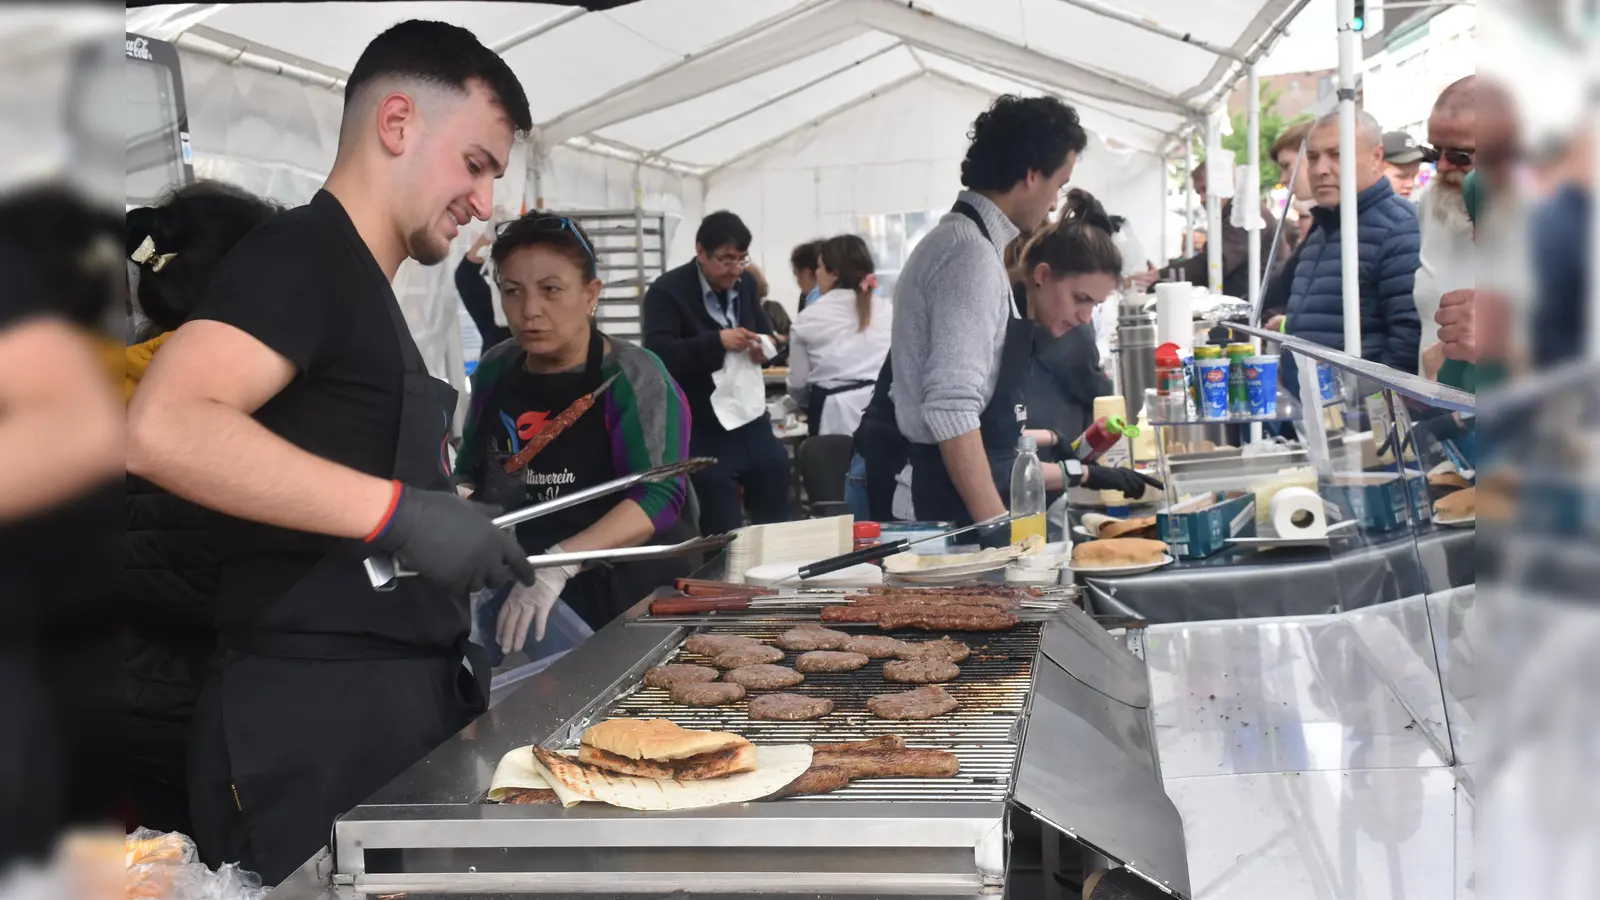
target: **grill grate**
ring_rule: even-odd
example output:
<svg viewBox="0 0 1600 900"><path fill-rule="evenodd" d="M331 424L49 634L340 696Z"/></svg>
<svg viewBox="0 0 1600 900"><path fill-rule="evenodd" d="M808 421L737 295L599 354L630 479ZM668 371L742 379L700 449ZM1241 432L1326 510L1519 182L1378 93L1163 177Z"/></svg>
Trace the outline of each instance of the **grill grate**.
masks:
<svg viewBox="0 0 1600 900"><path fill-rule="evenodd" d="M973 648L956 681L942 686L962 704L954 713L927 721L895 721L876 718L864 708L869 696L909 690L916 686L890 683L882 678L883 660L875 660L854 673L814 674L788 692L833 700L834 712L820 720L805 722L772 722L748 718L744 701L723 707L699 709L673 704L666 690L635 685L621 694L600 718L667 718L686 728L735 732L758 744L845 743L894 734L902 735L910 747L948 750L958 755L961 773L951 779L873 779L858 781L834 793L796 799L849 800L1004 801L1009 795L1019 748L1014 730L1031 690L1034 657L1040 644L1043 622L1025 621L1009 632L950 635ZM793 622L749 619L721 622L704 633L744 635L770 643ZM709 659L686 652L680 643L663 661L709 665ZM828 625L836 630L860 634L885 634L875 626ZM894 632L891 636L910 641L934 640L941 635L918 632ZM787 651L781 665L793 666L798 653Z"/></svg>

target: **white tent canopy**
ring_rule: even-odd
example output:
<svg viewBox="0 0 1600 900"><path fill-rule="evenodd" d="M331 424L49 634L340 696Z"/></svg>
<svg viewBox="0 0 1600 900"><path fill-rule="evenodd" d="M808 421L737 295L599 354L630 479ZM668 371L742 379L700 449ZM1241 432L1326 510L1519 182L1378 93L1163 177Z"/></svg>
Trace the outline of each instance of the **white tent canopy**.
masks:
<svg viewBox="0 0 1600 900"><path fill-rule="evenodd" d="M774 298L793 302L787 252L798 241L858 227L863 217L947 208L958 186L959 163L972 119L999 93L1055 94L1075 105L1094 137L1074 179L1129 221L1144 247L1161 247L1166 191L1164 158L1262 55L1307 0L644 0L601 13L542 3L454 2L183 4L128 10L128 30L178 44L183 63L196 168L293 203L305 200L331 166L344 79L368 40L396 21L426 17L460 24L502 54L527 89L536 125L519 170L502 191L506 207L647 208L680 216L671 262L690 256L694 228L705 209L730 208L747 219L757 236L751 255L768 272Z"/></svg>

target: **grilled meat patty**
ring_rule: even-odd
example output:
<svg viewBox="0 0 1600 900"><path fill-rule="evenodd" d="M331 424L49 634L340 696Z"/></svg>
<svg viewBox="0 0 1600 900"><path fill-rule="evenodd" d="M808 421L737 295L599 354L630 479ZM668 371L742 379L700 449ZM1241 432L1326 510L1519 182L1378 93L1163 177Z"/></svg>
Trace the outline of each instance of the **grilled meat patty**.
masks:
<svg viewBox="0 0 1600 900"><path fill-rule="evenodd" d="M831 651L813 651L799 655L794 668L800 672L808 674L823 673L839 673L856 671L867 665L870 659L866 655L858 653Z"/></svg>
<svg viewBox="0 0 1600 900"><path fill-rule="evenodd" d="M761 642L749 637L736 635L696 634L689 637L685 643L685 650L690 653L708 657L714 657L729 650L741 647L761 646Z"/></svg>
<svg viewBox="0 0 1600 900"><path fill-rule="evenodd" d="M953 663L939 657L931 657L897 661L886 663L882 669L885 680L896 683L911 684L932 684L952 681L961 674L959 668Z"/></svg>
<svg viewBox="0 0 1600 900"><path fill-rule="evenodd" d="M748 707L748 715L754 719L785 721L805 721L824 717L833 711L834 705L831 700L823 698L813 698L795 694L775 693L756 697L751 700Z"/></svg>
<svg viewBox="0 0 1600 900"><path fill-rule="evenodd" d="M718 668L728 670L754 665L776 663L784 658L784 652L776 648L763 645L746 646L729 649L713 658L712 664Z"/></svg>
<svg viewBox="0 0 1600 900"><path fill-rule="evenodd" d="M643 680L644 686L656 688L670 688L679 684L703 683L716 681L720 674L714 669L704 666L684 664L669 664L648 669Z"/></svg>
<svg viewBox="0 0 1600 900"><path fill-rule="evenodd" d="M673 702L692 707L715 707L738 701L745 697L747 691L741 684L722 682L708 683L702 682L685 682L672 686L670 695Z"/></svg>
<svg viewBox="0 0 1600 900"><path fill-rule="evenodd" d="M958 664L966 660L971 654L971 648L964 643L946 637L930 642L913 643L909 642L903 644L905 649L897 655L901 659L907 660L916 659L941 658Z"/></svg>
<svg viewBox="0 0 1600 900"><path fill-rule="evenodd" d="M511 805L532 805L559 804L560 800L554 791L549 789L517 789L503 799L500 803Z"/></svg>
<svg viewBox="0 0 1600 900"><path fill-rule="evenodd" d="M849 639L850 635L814 624L803 624L785 632L778 637L775 642L778 647L786 650L799 652L840 650Z"/></svg>
<svg viewBox="0 0 1600 900"><path fill-rule="evenodd" d="M844 769L851 779L888 777L893 778L915 777L936 778L954 777L959 772L959 759L953 754L945 751L924 749L886 749L882 750L857 750L837 752L821 751L814 753L812 766L835 767Z"/></svg>
<svg viewBox="0 0 1600 900"><path fill-rule="evenodd" d="M847 652L858 653L873 659L885 659L901 657L904 652L913 645L895 638L882 635L859 635L850 637L842 649Z"/></svg>
<svg viewBox="0 0 1600 900"><path fill-rule="evenodd" d="M878 695L869 698L866 705L868 711L877 717L894 720L920 720L934 718L956 710L960 705L954 698L937 685L929 685L902 693Z"/></svg>
<svg viewBox="0 0 1600 900"><path fill-rule="evenodd" d="M831 766L819 766L814 764L792 782L772 795L767 799L779 799L787 797L816 795L828 793L844 787L851 781L849 773L842 768Z"/></svg>
<svg viewBox="0 0 1600 900"><path fill-rule="evenodd" d="M734 669L724 674L724 681L744 686L747 690L778 690L796 685L804 681L804 675L790 668L767 664L758 664Z"/></svg>
<svg viewBox="0 0 1600 900"><path fill-rule="evenodd" d="M981 632L1010 630L1018 623L1017 617L997 608L982 606L936 606L913 603L888 603L823 607L819 618L828 622L877 623L882 630L917 629L931 631L968 631Z"/></svg>

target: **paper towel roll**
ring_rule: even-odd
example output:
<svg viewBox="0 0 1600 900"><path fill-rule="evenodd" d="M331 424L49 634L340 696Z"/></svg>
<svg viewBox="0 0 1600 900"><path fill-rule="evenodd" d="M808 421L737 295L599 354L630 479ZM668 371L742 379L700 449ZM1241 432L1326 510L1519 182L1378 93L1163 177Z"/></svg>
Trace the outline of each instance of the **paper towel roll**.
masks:
<svg viewBox="0 0 1600 900"><path fill-rule="evenodd" d="M1295 486L1276 491L1270 502L1270 518L1277 536L1281 538L1324 538L1327 534L1327 519L1324 501L1317 493L1304 487Z"/></svg>
<svg viewBox="0 0 1600 900"><path fill-rule="evenodd" d="M1165 282L1156 284L1157 344L1176 343L1181 350L1193 350L1194 332L1192 306L1193 286L1187 282Z"/></svg>

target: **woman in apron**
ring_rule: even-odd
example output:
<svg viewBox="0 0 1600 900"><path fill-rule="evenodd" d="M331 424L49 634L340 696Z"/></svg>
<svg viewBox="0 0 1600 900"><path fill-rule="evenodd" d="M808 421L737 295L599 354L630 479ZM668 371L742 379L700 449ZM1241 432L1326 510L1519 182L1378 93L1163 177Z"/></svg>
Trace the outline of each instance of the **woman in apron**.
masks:
<svg viewBox="0 0 1600 900"><path fill-rule="evenodd" d="M472 488L476 497L511 510L550 500L636 472L687 458L691 422L685 398L658 358L642 347L602 334L594 322L602 287L590 239L573 220L537 210L501 226L491 252L512 339L485 352L473 377L473 400L456 464L457 479ZM690 560L675 559L610 566L540 568L533 586L510 585L493 594L476 612L474 632L497 666L506 655L525 648L532 659L566 649L618 616L655 588L690 571ZM517 538L530 554L592 551L682 541L697 534L687 478L643 486L519 525ZM582 621L570 623L564 647L546 639L547 624L559 601ZM544 428L562 429L530 459L523 451ZM593 408L575 418L565 414L576 400L598 392Z"/></svg>
<svg viewBox="0 0 1600 900"><path fill-rule="evenodd" d="M841 235L820 243L817 279L823 294L800 314L793 327L790 343L789 393L806 413L810 436L854 433L870 400L874 383L889 351L892 328L892 308L889 302L875 294L876 282L872 257L864 241L856 235Z"/></svg>

